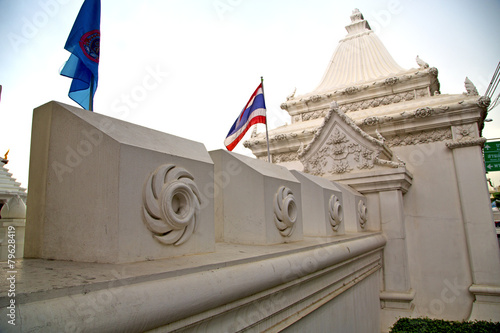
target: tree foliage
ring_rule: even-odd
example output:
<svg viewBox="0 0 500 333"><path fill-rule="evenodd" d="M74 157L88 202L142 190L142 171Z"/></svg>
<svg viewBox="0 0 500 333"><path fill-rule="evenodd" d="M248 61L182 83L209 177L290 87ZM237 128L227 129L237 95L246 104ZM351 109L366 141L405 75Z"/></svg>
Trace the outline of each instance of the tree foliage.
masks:
<svg viewBox="0 0 500 333"><path fill-rule="evenodd" d="M392 326L390 333L451 333L496 333L500 332L500 322L475 321L467 322L449 321L437 319L423 318L416 318L412 319L408 318L401 318Z"/></svg>

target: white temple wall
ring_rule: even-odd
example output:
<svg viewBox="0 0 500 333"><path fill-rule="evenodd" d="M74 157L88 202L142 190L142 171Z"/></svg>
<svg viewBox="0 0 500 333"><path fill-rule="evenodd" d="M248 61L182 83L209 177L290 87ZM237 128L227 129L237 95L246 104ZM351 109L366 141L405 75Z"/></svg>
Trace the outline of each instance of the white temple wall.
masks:
<svg viewBox="0 0 500 333"><path fill-rule="evenodd" d="M368 218L361 231L346 223L346 233L381 230L387 240L383 253L383 268L381 274L381 330L386 331L400 317L409 316L416 317L423 316L455 320L500 320L500 257L488 194L481 146L486 142L481 133L491 101L489 97L481 96L472 82L466 77L464 93L441 95L437 69L416 56L417 67L406 70L398 66L359 11L355 9L351 16L351 23L346 26L347 36L339 42L319 86L314 90L301 95L291 94L281 106L292 118L292 123L269 131L270 150L275 162L351 186L364 196ZM260 132L244 143L261 159L266 153L265 134ZM372 47L351 47L367 44L369 39ZM360 70L345 71L346 67Z"/></svg>
<svg viewBox="0 0 500 333"><path fill-rule="evenodd" d="M381 222L380 201L380 197L378 193L368 193L364 195L366 198L367 212L368 216L365 229L371 231L382 231Z"/></svg>
<svg viewBox="0 0 500 333"><path fill-rule="evenodd" d="M300 241L303 237L303 220L301 196L301 184L286 167L274 165L264 161L222 150L210 151L211 156L215 163L215 173L217 179L224 178L218 186L215 192L216 222L216 232L220 241L242 244L266 245Z"/></svg>
<svg viewBox="0 0 500 333"><path fill-rule="evenodd" d="M24 252L24 245L26 218L26 206L22 198L18 195L10 198L0 209L0 261L12 262L16 259L23 258Z"/></svg>
<svg viewBox="0 0 500 333"><path fill-rule="evenodd" d="M214 251L213 192L204 185L212 183L213 162L202 144L55 102L50 102L36 109L33 116L33 128L30 163L30 188L25 245L25 257L36 258L108 263L120 263ZM168 227L166 217L178 220L173 232L183 236L173 242L165 243L164 228ZM179 242L188 237L193 238L181 248ZM187 232L192 225L195 232ZM158 218L152 218L153 209ZM196 220L188 217L192 213Z"/></svg>
<svg viewBox="0 0 500 333"><path fill-rule="evenodd" d="M30 192L25 245L27 257L12 267L16 272L0 271L0 317L15 316L16 326L0 320L0 332L51 331L142 332L147 330L188 332L281 331L299 321L290 331L306 326L351 332L378 332L380 323L379 288L386 237L379 231L366 230L366 197L344 185L334 186L324 179L305 175L301 181L284 167L221 150L208 153L201 144L51 101L34 111L30 167ZM198 226L182 244L161 243L157 237L169 237L173 232L158 233L167 214L175 214L180 225L192 210ZM16 295L14 302L7 292L12 282L8 274L16 274ZM343 217L337 231L331 232L330 216ZM316 229L314 236L303 237L303 221ZM312 190L303 192L312 198L302 201L302 184ZM319 211L301 209L304 204L314 204ZM200 206L190 210L194 199L200 199ZM345 214L334 214L341 205ZM144 214L158 216L151 221Z"/></svg>
<svg viewBox="0 0 500 333"><path fill-rule="evenodd" d="M344 210L347 208L349 216L349 211L353 212L354 202L349 205L344 204L342 188L335 184L321 177L315 176L292 170L292 174L301 182L301 191L303 216L306 217L303 222L304 236L327 236L331 237L345 234L345 217ZM353 213L349 218L349 222L356 219ZM344 190L347 196L349 191Z"/></svg>
<svg viewBox="0 0 500 333"><path fill-rule="evenodd" d="M66 330L68 324L94 331L143 330L196 332L201 330L222 331L293 331L306 329L375 332L384 331L401 316L425 316L455 320L497 318L500 290L495 284L500 275L494 255L483 258L482 254L498 249L485 199L484 169L480 161L480 147L471 140L453 145L443 142L393 147L393 151L407 165L387 160L369 168L322 178L223 150L208 152L201 144L54 102L35 109L30 167L30 194L25 245L27 258L19 269L38 273L36 283L20 273L17 306L24 331L39 327ZM173 214L183 226L185 216L195 216L197 225L190 234L179 233L186 242L165 245L158 238L172 236L169 231L161 232L166 214ZM107 303L88 316L87 307L97 298ZM0 297L0 316L4 316L9 299L4 292ZM8 278L0 276L0 290L7 290ZM338 230L333 230L331 218L337 209Z"/></svg>
<svg viewBox="0 0 500 333"><path fill-rule="evenodd" d="M314 312L303 318L281 332L287 333L304 332L340 332L344 333L371 332L380 332L379 328L380 318L378 314L380 305L377 299L379 294L377 287L380 277L375 274L360 282L355 289L350 289ZM345 311L346 307L353 311Z"/></svg>
<svg viewBox="0 0 500 333"><path fill-rule="evenodd" d="M411 282L416 292L414 301L415 307L414 316L425 316L455 320L466 320L470 314L474 298L468 289L472 283L471 272L458 188L452 151L445 146L444 141L410 146L393 147L394 152L404 160L414 176L412 185L404 197L405 222Z"/></svg>

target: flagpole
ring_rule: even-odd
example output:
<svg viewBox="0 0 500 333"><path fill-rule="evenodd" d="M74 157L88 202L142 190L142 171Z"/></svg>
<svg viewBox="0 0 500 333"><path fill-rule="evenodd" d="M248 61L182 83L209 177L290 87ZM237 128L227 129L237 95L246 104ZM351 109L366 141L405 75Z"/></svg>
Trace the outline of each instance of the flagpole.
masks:
<svg viewBox="0 0 500 333"><path fill-rule="evenodd" d="M266 132L267 148L268 162L271 163L270 153L269 142L268 130L267 121L267 108L266 111L266 122L265 124L266 128ZM263 83L263 76L261 76L261 81L262 89L264 100L265 100L264 88Z"/></svg>
<svg viewBox="0 0 500 333"><path fill-rule="evenodd" d="M90 88L89 105L89 111L93 111L93 84L94 86L93 73L91 76Z"/></svg>

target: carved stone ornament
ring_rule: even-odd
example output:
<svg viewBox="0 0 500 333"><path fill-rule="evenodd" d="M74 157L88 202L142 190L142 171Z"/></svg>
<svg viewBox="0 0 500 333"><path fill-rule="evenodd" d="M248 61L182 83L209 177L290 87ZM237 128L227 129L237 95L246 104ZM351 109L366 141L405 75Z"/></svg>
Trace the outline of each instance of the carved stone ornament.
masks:
<svg viewBox="0 0 500 333"><path fill-rule="evenodd" d="M473 96L478 96L479 94L475 86L472 82L468 77L466 77L464 82L464 86L465 86L467 93L465 94Z"/></svg>
<svg viewBox="0 0 500 333"><path fill-rule="evenodd" d="M432 68L429 68L429 73L434 76L437 77L439 73L438 69L434 67L430 67Z"/></svg>
<svg viewBox="0 0 500 333"><path fill-rule="evenodd" d="M383 105L387 105L407 101L414 100L417 93L418 96L421 90L424 95L428 93L426 89L421 89L417 91L409 91L375 98L363 100L358 102L348 103L341 105L340 107L343 112L363 110L365 109L377 107ZM389 78L394 80L394 81L399 80L398 78ZM386 79L390 81L388 82L393 82L392 80Z"/></svg>
<svg viewBox="0 0 500 333"><path fill-rule="evenodd" d="M352 11L352 15L350 16L351 20L351 22L356 22L362 20L364 20L364 18L361 12L357 8Z"/></svg>
<svg viewBox="0 0 500 333"><path fill-rule="evenodd" d="M488 108L490 105L491 101L489 97L485 96L482 96L478 99L477 104L478 106L482 108Z"/></svg>
<svg viewBox="0 0 500 333"><path fill-rule="evenodd" d="M425 107L423 108L418 108L418 109L411 112L405 111L401 112L400 115L405 118L413 117L416 118L424 118L432 115L433 111L433 109L429 107Z"/></svg>
<svg viewBox="0 0 500 333"><path fill-rule="evenodd" d="M429 107L425 107L421 108L418 108L418 109L414 111L414 117L417 118L424 118L429 116L432 115L433 111L433 109Z"/></svg>
<svg viewBox="0 0 500 333"><path fill-rule="evenodd" d="M341 103L340 108L344 113L382 106L422 98L428 97L440 94L440 86L438 78L438 69L434 67L429 67L428 64L422 61L419 70L410 74L383 78L368 85L363 85L351 86L328 92L323 94L319 94L300 96L295 96L280 105L281 109L288 110L292 107L294 108L293 123L297 122L310 120L325 116L322 110L310 111L310 102L321 102L325 105L325 100L335 100L337 96L342 100L346 99L341 95L353 95L368 89L385 88L388 86L394 86L398 85L400 92L374 98L368 98L349 103ZM405 87L405 82L418 78L425 78L430 79L430 86L417 89L406 88L407 90L401 92L401 88ZM354 38L358 38L360 34L356 34L345 38L344 41ZM364 33L372 33L371 30Z"/></svg>
<svg viewBox="0 0 500 333"><path fill-rule="evenodd" d="M313 95L309 97L304 100L307 105L310 101L311 102L315 103L319 101L323 98L325 97L322 95Z"/></svg>
<svg viewBox="0 0 500 333"><path fill-rule="evenodd" d="M290 236L295 228L296 223L298 214L298 210L296 202L292 192L289 188L285 186L281 186L278 190L274 197L274 218L275 224L279 231L282 236L286 237Z"/></svg>
<svg viewBox="0 0 500 333"><path fill-rule="evenodd" d="M424 61L417 55L416 57L416 61L420 69L424 69L429 68L429 64Z"/></svg>
<svg viewBox="0 0 500 333"><path fill-rule="evenodd" d="M329 200L328 208L329 214L329 220L332 227L334 231L337 231L339 227L343 220L343 211L342 206L339 200L336 196L332 194Z"/></svg>
<svg viewBox="0 0 500 333"><path fill-rule="evenodd" d="M477 138L477 134L475 130L474 129L474 125L472 124L467 124L469 125L464 125L453 127L453 131L455 135L455 139L458 141L471 140L469 139Z"/></svg>
<svg viewBox="0 0 500 333"><path fill-rule="evenodd" d="M304 113L302 116L302 120L305 121L311 120L324 117L327 111L328 110L325 110L321 111L315 111Z"/></svg>
<svg viewBox="0 0 500 333"><path fill-rule="evenodd" d="M379 158L382 151L385 149L383 140L379 140L369 135L358 127L353 120L339 110L337 103L333 103L329 112L325 118L323 125L319 127L313 139L305 148L300 150L299 154L299 158L304 167L304 172L320 176L327 174L340 174L347 173L355 169L370 169L374 167L374 164L391 167L400 167L401 163L394 164L390 161ZM330 121L333 115L335 119Z"/></svg>
<svg viewBox="0 0 500 333"><path fill-rule="evenodd" d="M246 148L250 148L254 146L256 146L260 144L260 140L252 139L254 140L247 140L243 142L243 146Z"/></svg>
<svg viewBox="0 0 500 333"><path fill-rule="evenodd" d="M359 90L359 88L355 86L351 86L353 87L347 87L344 91L345 94L351 95L357 93Z"/></svg>
<svg viewBox="0 0 500 333"><path fill-rule="evenodd" d="M272 159L273 163L278 163L294 161L298 160L298 156L297 152L290 152L286 153L272 154Z"/></svg>
<svg viewBox="0 0 500 333"><path fill-rule="evenodd" d="M295 138L299 135L296 133L288 133L284 134L277 134L271 137L270 140L272 142L277 141L290 140Z"/></svg>
<svg viewBox="0 0 500 333"><path fill-rule="evenodd" d="M361 228L365 228L367 220L367 208L365 204L362 200L359 200L357 207L359 217L358 221L361 227Z"/></svg>
<svg viewBox="0 0 500 333"><path fill-rule="evenodd" d="M375 116L365 118L362 122L362 124L366 126L370 126L377 125L379 122L379 117Z"/></svg>
<svg viewBox="0 0 500 333"><path fill-rule="evenodd" d="M188 240L196 228L196 222L199 213L201 201L197 185L193 180L194 178L186 169L170 164L164 164L157 168L148 178L144 186L143 195L143 219L148 229L153 233L155 238L160 242L167 245L180 245Z"/></svg>
<svg viewBox="0 0 500 333"><path fill-rule="evenodd" d="M251 138L253 138L257 137L257 126L254 126L254 127L251 134Z"/></svg>
<svg viewBox="0 0 500 333"><path fill-rule="evenodd" d="M391 77L389 78L388 78L384 80L384 84L388 85L392 85L396 84L399 80L398 77Z"/></svg>
<svg viewBox="0 0 500 333"><path fill-rule="evenodd" d="M450 149L462 148L466 147L475 146L483 146L487 140L486 138L477 138L464 140L460 141L454 141L446 143L446 147Z"/></svg>
<svg viewBox="0 0 500 333"><path fill-rule="evenodd" d="M359 126L373 126L381 124L392 121L394 118L391 116L371 116L358 121L355 123Z"/></svg>
<svg viewBox="0 0 500 333"><path fill-rule="evenodd" d="M385 166L393 168L405 167L406 163L397 156L396 157L398 161L397 162L393 161L384 160L377 157L374 159L374 163L378 165Z"/></svg>
<svg viewBox="0 0 500 333"><path fill-rule="evenodd" d="M294 98L296 91L296 87L295 87L293 92L286 97L286 99L287 101Z"/></svg>
<svg viewBox="0 0 500 333"><path fill-rule="evenodd" d="M446 129L439 129L427 131L422 131L405 135L398 135L388 138L385 142L389 147L400 146L415 145L420 144L447 140L452 139L452 131L448 128Z"/></svg>

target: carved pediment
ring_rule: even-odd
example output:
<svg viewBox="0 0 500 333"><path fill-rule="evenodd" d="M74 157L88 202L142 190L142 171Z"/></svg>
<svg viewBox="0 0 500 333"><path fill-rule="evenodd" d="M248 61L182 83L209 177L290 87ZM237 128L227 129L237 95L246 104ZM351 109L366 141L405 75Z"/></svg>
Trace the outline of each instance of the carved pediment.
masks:
<svg viewBox="0 0 500 333"><path fill-rule="evenodd" d="M394 168L403 167L404 163L401 160L393 161L393 154L388 147L384 144L384 140L381 136L377 139L369 135L360 128L344 113L339 108L336 102L333 102L323 124L319 129L311 143L299 151L299 158L304 166L304 171L311 174L321 176L329 174L339 174L359 171L370 169L377 167L384 168L390 167Z"/></svg>

